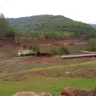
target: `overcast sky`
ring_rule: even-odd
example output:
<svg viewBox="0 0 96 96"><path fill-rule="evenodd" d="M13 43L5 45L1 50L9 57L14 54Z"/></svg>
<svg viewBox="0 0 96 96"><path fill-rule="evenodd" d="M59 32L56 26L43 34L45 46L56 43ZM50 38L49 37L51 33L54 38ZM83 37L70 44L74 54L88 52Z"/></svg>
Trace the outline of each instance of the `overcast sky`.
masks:
<svg viewBox="0 0 96 96"><path fill-rule="evenodd" d="M80 21L88 23L95 23L96 25L96 0L0 0L0 13L4 13L5 17L15 17L13 18L22 17L36 15L48 14L55 15L62 15L66 17L68 17L74 20Z"/></svg>

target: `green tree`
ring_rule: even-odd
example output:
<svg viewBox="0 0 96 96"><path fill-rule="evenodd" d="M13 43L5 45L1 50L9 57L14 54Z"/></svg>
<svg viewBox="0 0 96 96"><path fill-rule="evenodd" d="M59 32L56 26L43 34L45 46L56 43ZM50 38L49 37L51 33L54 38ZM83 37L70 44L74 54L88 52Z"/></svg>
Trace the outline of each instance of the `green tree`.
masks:
<svg viewBox="0 0 96 96"><path fill-rule="evenodd" d="M6 37L11 37L15 34L14 31L13 27L8 27L8 31L6 35Z"/></svg>
<svg viewBox="0 0 96 96"><path fill-rule="evenodd" d="M4 36L5 38L8 31L8 20L3 16L5 15L1 13L0 16L0 39L4 38Z"/></svg>

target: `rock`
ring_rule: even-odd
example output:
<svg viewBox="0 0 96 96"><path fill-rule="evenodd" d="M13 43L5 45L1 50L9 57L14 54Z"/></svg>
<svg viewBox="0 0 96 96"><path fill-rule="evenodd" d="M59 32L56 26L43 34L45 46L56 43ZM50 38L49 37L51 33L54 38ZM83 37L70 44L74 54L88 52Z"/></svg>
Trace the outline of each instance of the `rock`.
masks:
<svg viewBox="0 0 96 96"><path fill-rule="evenodd" d="M68 88L64 88L62 92L61 92L59 96L96 96L96 88L94 88L94 89L90 91L84 90L74 88L70 88L66 87ZM35 92L18 92L15 94L11 96L52 96L52 95L46 92L37 93Z"/></svg>
<svg viewBox="0 0 96 96"><path fill-rule="evenodd" d="M11 96L38 96L38 94L34 92L18 92L15 94Z"/></svg>
<svg viewBox="0 0 96 96"><path fill-rule="evenodd" d="M96 93L96 88L95 88L91 90L92 93Z"/></svg>
<svg viewBox="0 0 96 96"><path fill-rule="evenodd" d="M73 88L64 88L64 89L60 94L59 96L75 96L75 95L77 91L77 89Z"/></svg>
<svg viewBox="0 0 96 96"><path fill-rule="evenodd" d="M96 96L96 88L91 91L83 90L72 88L64 88L64 89L60 94L59 96Z"/></svg>
<svg viewBox="0 0 96 96"><path fill-rule="evenodd" d="M78 90L76 96L93 96L93 93L89 92L91 91L83 90Z"/></svg>
<svg viewBox="0 0 96 96"><path fill-rule="evenodd" d="M11 96L53 96L51 94L44 92L39 93L31 92L18 92L15 94Z"/></svg>

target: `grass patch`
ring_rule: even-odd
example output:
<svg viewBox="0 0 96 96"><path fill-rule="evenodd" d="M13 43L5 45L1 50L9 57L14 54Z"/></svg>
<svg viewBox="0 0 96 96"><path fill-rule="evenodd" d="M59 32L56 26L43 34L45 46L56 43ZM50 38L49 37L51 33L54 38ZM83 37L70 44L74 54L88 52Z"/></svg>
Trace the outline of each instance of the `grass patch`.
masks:
<svg viewBox="0 0 96 96"><path fill-rule="evenodd" d="M33 77L30 77L24 80L20 81L1 81L0 79L0 95L3 96L12 96L12 94L16 93L14 92L23 91L28 91L43 92L48 92L55 95L55 96L59 96L58 95L64 87L72 87L76 88L87 89L89 90L95 87L96 87L96 79L92 79L76 78L54 78L50 77L52 78L46 77L48 78L40 76L35 77L31 76Z"/></svg>

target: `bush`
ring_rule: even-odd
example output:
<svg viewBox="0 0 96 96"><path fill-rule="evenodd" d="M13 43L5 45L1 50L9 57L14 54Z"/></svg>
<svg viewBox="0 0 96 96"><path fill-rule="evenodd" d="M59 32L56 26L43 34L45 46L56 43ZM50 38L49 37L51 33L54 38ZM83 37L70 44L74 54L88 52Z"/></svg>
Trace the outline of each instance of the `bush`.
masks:
<svg viewBox="0 0 96 96"><path fill-rule="evenodd" d="M90 39L87 43L86 48L88 51L96 51L96 39Z"/></svg>
<svg viewBox="0 0 96 96"><path fill-rule="evenodd" d="M69 49L65 46L60 46L60 50L59 48L60 52L59 50L60 54L60 55L67 54L65 55L69 54Z"/></svg>

